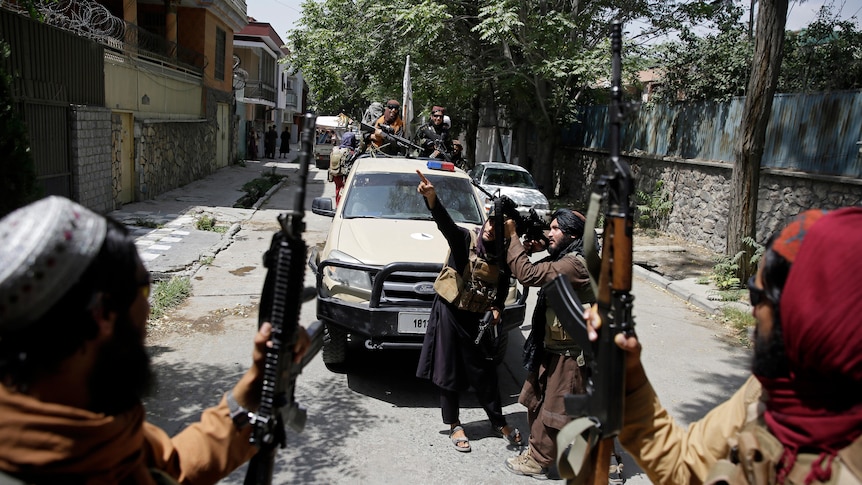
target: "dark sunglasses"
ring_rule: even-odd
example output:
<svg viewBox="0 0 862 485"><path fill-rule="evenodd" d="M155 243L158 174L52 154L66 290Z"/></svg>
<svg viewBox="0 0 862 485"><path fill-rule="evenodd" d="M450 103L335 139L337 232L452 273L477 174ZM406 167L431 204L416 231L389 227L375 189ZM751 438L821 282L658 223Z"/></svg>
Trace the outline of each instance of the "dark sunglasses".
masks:
<svg viewBox="0 0 862 485"><path fill-rule="evenodd" d="M444 115L434 114L436 115L432 115L432 118L442 118L443 116Z"/></svg>
<svg viewBox="0 0 862 485"><path fill-rule="evenodd" d="M751 305L756 307L763 302L768 301L766 294L764 289L756 287L755 281L755 277L754 275L749 278L747 284Z"/></svg>
<svg viewBox="0 0 862 485"><path fill-rule="evenodd" d="M396 111L400 109L400 106L392 105L387 105L386 108L392 110Z"/></svg>

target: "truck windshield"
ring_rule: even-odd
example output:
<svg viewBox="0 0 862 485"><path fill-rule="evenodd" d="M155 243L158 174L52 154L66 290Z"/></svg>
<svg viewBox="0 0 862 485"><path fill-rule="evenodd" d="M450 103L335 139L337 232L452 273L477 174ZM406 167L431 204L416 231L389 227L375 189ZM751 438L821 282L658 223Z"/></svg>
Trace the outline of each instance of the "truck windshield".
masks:
<svg viewBox="0 0 862 485"><path fill-rule="evenodd" d="M359 218L366 217L392 219L432 219L422 197L417 191L418 180L416 174L402 173L365 173L354 176L352 184L347 190L343 214L344 218ZM425 173L426 176L435 187L438 196L455 222L459 223L482 224L482 216L471 185L467 179L436 175Z"/></svg>

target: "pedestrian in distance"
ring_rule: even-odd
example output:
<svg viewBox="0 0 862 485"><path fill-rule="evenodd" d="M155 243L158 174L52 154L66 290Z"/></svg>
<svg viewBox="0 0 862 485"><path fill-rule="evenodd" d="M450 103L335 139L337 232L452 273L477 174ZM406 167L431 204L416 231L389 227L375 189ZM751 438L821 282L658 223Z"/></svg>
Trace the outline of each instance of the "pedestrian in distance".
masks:
<svg viewBox="0 0 862 485"><path fill-rule="evenodd" d="M253 364L216 406L204 410L200 420L173 437L147 421L141 398L151 389L153 374L145 344L151 279L125 226L62 197L50 196L14 211L0 221L0 342L0 483L142 484L215 483L253 456L257 449L248 442L252 429L242 408L257 409L264 374L265 354L271 331L270 323L264 323L253 339ZM294 349L298 362L310 342L304 329Z"/></svg>
<svg viewBox="0 0 862 485"><path fill-rule="evenodd" d="M247 159L258 159L258 154L257 146L259 137L255 130L251 128L248 134L247 145Z"/></svg>
<svg viewBox="0 0 862 485"><path fill-rule="evenodd" d="M755 321L752 375L734 395L685 429L677 424L662 406L640 360L642 349L636 336L616 335L615 343L627 352L623 430L617 438L654 483L683 484L718 483L743 484L825 484L862 482L862 275L862 260L857 253L862 244L862 207L853 207L830 211L806 210L768 240L756 274L747 282ZM589 338L595 341L602 322L593 308L585 314L589 323Z"/></svg>
<svg viewBox="0 0 862 485"><path fill-rule="evenodd" d="M477 342L483 318L490 317L490 325L497 325L502 317L509 286L508 271L498 265L495 251L497 232L491 217L478 231L469 231L456 225L438 197L434 185L418 170L420 181L417 190L423 197L439 229L449 243L450 252L439 281L443 281L445 275L451 276L447 287L435 285L438 294L434 297L417 369L417 377L429 379L439 388L443 423L450 426L449 437L454 447L461 452L471 452L471 445L459 418L460 406L459 394L472 386L496 433L512 445L519 446L523 443L520 431L509 425L503 414L494 354L494 342L492 329L487 327L482 339ZM455 274L466 282L462 285L455 284Z"/></svg>
<svg viewBox="0 0 862 485"><path fill-rule="evenodd" d="M288 153L290 152L290 135L289 131L287 127L285 127L282 132L280 136L280 158L286 158Z"/></svg>
<svg viewBox="0 0 862 485"><path fill-rule="evenodd" d="M585 390L585 362L582 350L564 330L553 310L547 303L544 290L539 290L532 320L532 330L525 344L524 364L528 374L518 401L527 408L530 433L528 448L521 454L506 460L507 469L517 474L542 478L547 476L549 466L556 460L556 438L559 431L571 420L566 413L564 401L565 394L583 394ZM508 220L505 224L505 236L510 239L507 254L507 263L516 279L525 286L542 287L560 275L565 275L583 303L591 303L595 301L583 252L584 215L564 207L554 211L548 235L549 247L543 248L541 241L519 241L514 221ZM529 260L533 252L546 249L550 255L535 263Z"/></svg>
<svg viewBox="0 0 862 485"><path fill-rule="evenodd" d="M275 149L278 138L278 133L277 133L274 125L273 124L265 134L264 142L265 146L265 158L275 158Z"/></svg>

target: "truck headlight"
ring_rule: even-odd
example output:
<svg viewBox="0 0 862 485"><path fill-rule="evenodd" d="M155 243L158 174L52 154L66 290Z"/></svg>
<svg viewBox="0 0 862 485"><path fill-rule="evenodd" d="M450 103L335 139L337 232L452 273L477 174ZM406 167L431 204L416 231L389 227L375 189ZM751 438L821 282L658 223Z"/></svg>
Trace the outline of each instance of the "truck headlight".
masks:
<svg viewBox="0 0 862 485"><path fill-rule="evenodd" d="M367 271L353 269L334 266L328 266L326 269L329 278L341 285L370 292L372 287L370 275ZM329 253L328 259L332 259L345 262L361 264L361 262L355 258L340 251L335 250Z"/></svg>

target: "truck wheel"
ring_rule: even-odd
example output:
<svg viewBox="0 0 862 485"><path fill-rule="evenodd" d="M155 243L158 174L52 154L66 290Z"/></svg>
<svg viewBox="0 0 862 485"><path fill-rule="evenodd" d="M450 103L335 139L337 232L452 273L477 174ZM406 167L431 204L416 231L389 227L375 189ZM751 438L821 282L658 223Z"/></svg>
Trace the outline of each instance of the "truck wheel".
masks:
<svg viewBox="0 0 862 485"><path fill-rule="evenodd" d="M496 349L494 357L494 363L497 365L501 364L505 359L508 343L508 332L498 335L496 342Z"/></svg>
<svg viewBox="0 0 862 485"><path fill-rule="evenodd" d="M322 350L322 359L327 368L335 367L346 362L347 342L347 331L343 328L336 325L325 323L324 343Z"/></svg>

